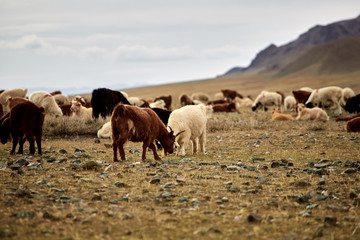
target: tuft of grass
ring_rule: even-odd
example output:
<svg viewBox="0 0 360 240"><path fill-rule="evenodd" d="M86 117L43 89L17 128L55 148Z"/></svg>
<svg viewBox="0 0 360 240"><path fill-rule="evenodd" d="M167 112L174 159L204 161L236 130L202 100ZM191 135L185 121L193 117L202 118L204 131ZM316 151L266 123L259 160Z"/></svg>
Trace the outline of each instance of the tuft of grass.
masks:
<svg viewBox="0 0 360 240"><path fill-rule="evenodd" d="M94 161L89 161L87 162L83 164L82 164L81 168L84 170L93 170L97 171L101 169L101 164L98 163Z"/></svg>

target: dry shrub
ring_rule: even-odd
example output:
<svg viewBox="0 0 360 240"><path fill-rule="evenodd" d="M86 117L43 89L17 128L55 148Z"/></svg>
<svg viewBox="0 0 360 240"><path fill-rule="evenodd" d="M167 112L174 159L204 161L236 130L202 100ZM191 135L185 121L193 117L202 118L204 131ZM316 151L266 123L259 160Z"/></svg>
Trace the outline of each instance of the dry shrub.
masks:
<svg viewBox="0 0 360 240"><path fill-rule="evenodd" d="M85 120L78 118L62 116L64 117L46 116L43 128L44 136L79 135L96 135L98 130L99 130L105 122L111 121L109 117L105 119L99 118L96 120L92 119L88 120Z"/></svg>

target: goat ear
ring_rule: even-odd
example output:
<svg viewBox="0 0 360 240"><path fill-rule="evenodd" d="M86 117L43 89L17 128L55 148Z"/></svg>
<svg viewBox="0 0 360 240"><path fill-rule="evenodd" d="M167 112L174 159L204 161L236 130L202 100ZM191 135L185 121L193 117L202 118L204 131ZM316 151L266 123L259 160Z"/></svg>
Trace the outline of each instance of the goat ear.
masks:
<svg viewBox="0 0 360 240"><path fill-rule="evenodd" d="M182 133L186 131L184 130L180 132L175 135L175 137L176 137Z"/></svg>

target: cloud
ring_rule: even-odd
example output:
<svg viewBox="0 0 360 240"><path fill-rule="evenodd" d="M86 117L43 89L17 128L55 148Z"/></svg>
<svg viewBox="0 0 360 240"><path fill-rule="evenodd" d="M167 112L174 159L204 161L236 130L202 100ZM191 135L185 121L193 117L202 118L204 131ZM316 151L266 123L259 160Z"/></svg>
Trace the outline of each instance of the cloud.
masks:
<svg viewBox="0 0 360 240"><path fill-rule="evenodd" d="M28 35L24 36L17 40L13 41L0 41L0 48L3 49L13 49L11 50L18 49L36 49L45 48L50 46L50 44L45 41L34 34L30 35Z"/></svg>
<svg viewBox="0 0 360 240"><path fill-rule="evenodd" d="M116 59L122 61L137 61L160 60L181 60L190 58L194 56L194 51L189 47L183 46L185 47L174 47L170 48L162 47L153 47L141 45L137 45L131 46L123 45L117 47L112 55Z"/></svg>

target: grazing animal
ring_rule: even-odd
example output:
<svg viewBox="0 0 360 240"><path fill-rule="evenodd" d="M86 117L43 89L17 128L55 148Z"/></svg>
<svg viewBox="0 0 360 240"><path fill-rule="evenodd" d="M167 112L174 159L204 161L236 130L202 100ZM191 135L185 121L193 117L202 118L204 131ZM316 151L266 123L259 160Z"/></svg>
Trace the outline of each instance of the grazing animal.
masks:
<svg viewBox="0 0 360 240"><path fill-rule="evenodd" d="M129 100L130 105L137 106L141 106L143 103L143 101L138 97L127 97L128 102Z"/></svg>
<svg viewBox="0 0 360 240"><path fill-rule="evenodd" d="M207 117L210 106L206 106L202 104L198 105L193 105L185 106L181 108L174 110L170 115L168 123L168 127L176 132L184 132L177 136L175 141L177 146L176 155L185 155L185 149L190 141L192 142L192 153L196 153L198 149L198 145L200 144L200 151L205 155L206 139L206 131Z"/></svg>
<svg viewBox="0 0 360 240"><path fill-rule="evenodd" d="M236 97L234 101L236 106L237 111L240 111L241 108L248 108L252 107L254 101L251 98L247 97L240 99L242 98Z"/></svg>
<svg viewBox="0 0 360 240"><path fill-rule="evenodd" d="M282 113L281 112L279 109L274 109L272 116L271 122L272 121L284 121L293 120L293 117L291 115Z"/></svg>
<svg viewBox="0 0 360 240"><path fill-rule="evenodd" d="M88 108L92 107L91 102L84 98L84 97L77 95L79 96L75 96L72 100L71 102L72 102L76 101L81 103L83 106Z"/></svg>
<svg viewBox="0 0 360 240"><path fill-rule="evenodd" d="M165 109L166 104L164 100L160 99L156 101L149 104L150 108L158 108Z"/></svg>
<svg viewBox="0 0 360 240"><path fill-rule="evenodd" d="M55 94L57 95L53 95L55 100L58 105L64 104L68 104L70 103L69 99L66 95L60 94Z"/></svg>
<svg viewBox="0 0 360 240"><path fill-rule="evenodd" d="M130 105L129 101L123 96L120 92L111 90L106 88L97 88L99 89L94 89L92 93L91 103L93 110L93 114L94 118L98 118L100 114L104 119L107 115L111 115L115 106L120 102Z"/></svg>
<svg viewBox="0 0 360 240"><path fill-rule="evenodd" d="M336 118L336 122L341 121L348 121L354 118L359 117L360 117L360 113L357 114L352 116L341 116Z"/></svg>
<svg viewBox="0 0 360 240"><path fill-rule="evenodd" d="M97 135L98 138L112 138L111 121L110 121L106 123L102 126L102 128L98 130Z"/></svg>
<svg viewBox="0 0 360 240"><path fill-rule="evenodd" d="M60 94L62 94L62 92L60 90L56 90L52 92L49 94L53 96Z"/></svg>
<svg viewBox="0 0 360 240"><path fill-rule="evenodd" d="M347 87L342 89L342 94L340 102L341 106L344 107L349 99L355 96L355 95L354 91L350 88Z"/></svg>
<svg viewBox="0 0 360 240"><path fill-rule="evenodd" d="M39 106L43 106L45 108L46 114L48 114L58 116L63 116L63 114L60 108L55 101L54 96L50 95L48 92L42 91L36 91L38 92L34 92L29 96L29 100Z"/></svg>
<svg viewBox="0 0 360 240"><path fill-rule="evenodd" d="M262 106L263 106L264 111L267 111L269 106L274 106L280 109L282 101L282 96L278 93L274 92L262 91L257 97L253 103L252 107L252 111L256 111L256 109Z"/></svg>
<svg viewBox="0 0 360 240"><path fill-rule="evenodd" d="M29 142L30 146L29 148L30 154L35 155L35 149L34 143L35 139L38 148L38 152L41 156L42 152L41 145L43 122L44 124L45 111L44 107L40 106L40 107L29 101L26 100L18 103L11 107L9 114L9 116L2 121L0 132L1 141L4 145L11 136L13 142L12 149L10 154L14 154L16 149L17 144L19 143L19 147L18 154L22 154L23 152L24 137Z"/></svg>
<svg viewBox="0 0 360 240"><path fill-rule="evenodd" d="M357 96L352 97L349 99L347 101L344 108L347 112L352 113L360 113L360 94L355 95Z"/></svg>
<svg viewBox="0 0 360 240"><path fill-rule="evenodd" d="M231 102L237 97L241 98L242 100L243 96L235 90L227 89L222 89L221 92L222 92L224 97L226 101Z"/></svg>
<svg viewBox="0 0 360 240"><path fill-rule="evenodd" d="M310 97L311 93L311 91L299 90L293 90L292 93L296 101L296 103L298 103L305 104L309 97Z"/></svg>
<svg viewBox="0 0 360 240"><path fill-rule="evenodd" d="M165 109L157 108L151 108L151 110L152 110L157 114L160 119L164 124L166 126L167 126L169 117L171 113L171 111Z"/></svg>
<svg viewBox="0 0 360 240"><path fill-rule="evenodd" d="M59 106L63 114L63 116L72 116L71 108L72 104L63 104L59 105Z"/></svg>
<svg viewBox="0 0 360 240"><path fill-rule="evenodd" d="M161 99L162 100L165 102L165 109L170 110L171 108L172 100L172 96L170 95L166 96L161 96L154 99L154 103L155 102Z"/></svg>
<svg viewBox="0 0 360 240"><path fill-rule="evenodd" d="M3 107L1 103L0 104L0 119L4 114Z"/></svg>
<svg viewBox="0 0 360 240"><path fill-rule="evenodd" d="M309 97L309 98L305 104L307 108L317 107L324 108L328 108L335 107L336 109L336 113L341 114L341 107L339 102L342 96L342 88L334 86L329 86L331 87L326 87L314 90Z"/></svg>
<svg viewBox="0 0 360 240"><path fill-rule="evenodd" d="M72 104L70 108L70 110L73 114L72 116L86 120L88 120L92 118L93 113L93 109L91 108L87 108L83 106L82 105L80 102L72 102Z"/></svg>
<svg viewBox="0 0 360 240"><path fill-rule="evenodd" d="M212 105L213 112L234 112L238 109L236 109L236 104L234 102L230 103L216 104Z"/></svg>
<svg viewBox="0 0 360 240"><path fill-rule="evenodd" d="M284 104L284 102L285 96L283 92L279 91L274 91L277 93L280 95L281 95L281 103Z"/></svg>
<svg viewBox="0 0 360 240"><path fill-rule="evenodd" d="M192 100L197 100L205 104L207 102L211 100L210 96L208 94L204 93L193 93L191 96Z"/></svg>
<svg viewBox="0 0 360 240"><path fill-rule="evenodd" d="M224 100L225 99L223 93L221 92L217 92L219 93L214 94L214 100Z"/></svg>
<svg viewBox="0 0 360 240"><path fill-rule="evenodd" d="M228 103L226 100L222 99L218 99L216 100L212 100L207 102L206 105L208 105L221 104Z"/></svg>
<svg viewBox="0 0 360 240"><path fill-rule="evenodd" d="M295 97L291 96L287 96L284 101L284 105L285 111L294 111L295 109L296 101Z"/></svg>
<svg viewBox="0 0 360 240"><path fill-rule="evenodd" d="M180 104L182 106L191 105L195 105L195 104L192 99L191 97L186 94L181 94L179 98Z"/></svg>
<svg viewBox="0 0 360 240"><path fill-rule="evenodd" d="M119 103L115 108L111 117L112 134L113 142L113 160L118 162L117 153L117 149L119 149L121 160L125 160L124 144L128 141L137 142L143 142L142 160L146 160L146 151L148 147L153 151L155 160L160 160L155 147L153 143L155 139L159 140L164 150L164 154L173 153L174 147L175 137L181 133L180 131L176 136L172 130L169 132L164 124L155 112L149 108L142 108L135 106L127 106Z"/></svg>
<svg viewBox="0 0 360 240"><path fill-rule="evenodd" d="M357 118L354 118L349 121L348 122L346 126L347 133L348 132L360 132L360 117L355 117Z"/></svg>
<svg viewBox="0 0 360 240"><path fill-rule="evenodd" d="M314 91L313 90L313 89L309 87L301 87L300 90L310 92Z"/></svg>
<svg viewBox="0 0 360 240"><path fill-rule="evenodd" d="M22 89L17 88L17 89L6 90L1 93L0 96L0 103L3 105L4 111L8 111L8 99L11 97L18 97L25 98L28 91L26 87L24 90Z"/></svg>
<svg viewBox="0 0 360 240"><path fill-rule="evenodd" d="M322 109L317 107L311 108L306 108L305 105L301 104L298 104L298 115L296 118L296 120L311 120L324 121L324 122L329 120L329 118L326 112Z"/></svg>

